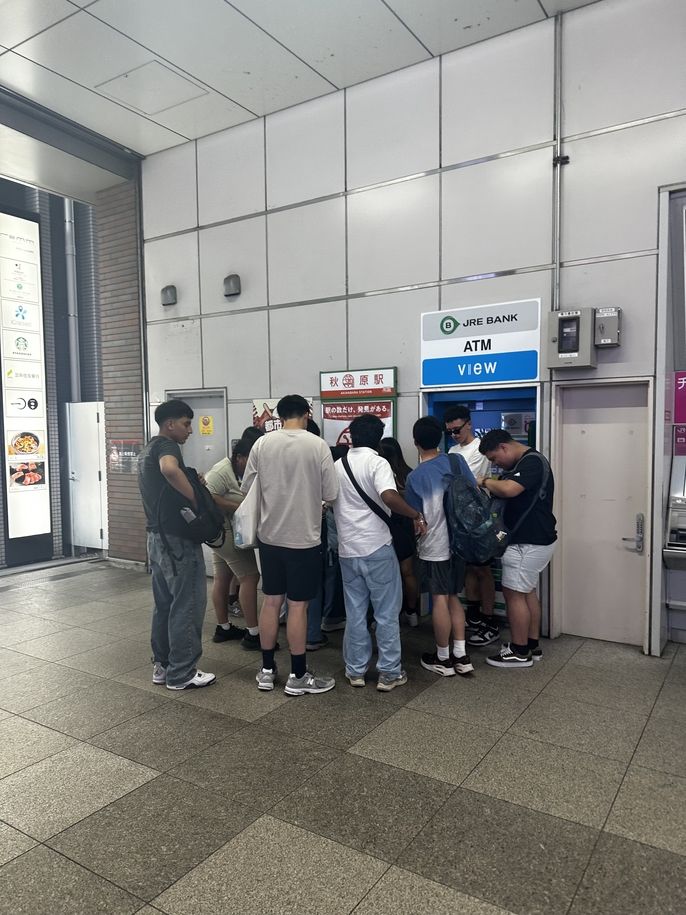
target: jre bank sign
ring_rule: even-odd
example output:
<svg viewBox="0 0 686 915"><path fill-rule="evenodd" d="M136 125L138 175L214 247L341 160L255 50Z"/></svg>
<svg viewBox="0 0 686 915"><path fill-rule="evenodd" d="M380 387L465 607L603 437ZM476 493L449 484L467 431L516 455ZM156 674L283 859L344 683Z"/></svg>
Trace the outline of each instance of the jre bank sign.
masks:
<svg viewBox="0 0 686 915"><path fill-rule="evenodd" d="M422 314L421 367L421 387L480 386L507 382L534 381L539 380L540 324L540 298L510 302Z"/></svg>

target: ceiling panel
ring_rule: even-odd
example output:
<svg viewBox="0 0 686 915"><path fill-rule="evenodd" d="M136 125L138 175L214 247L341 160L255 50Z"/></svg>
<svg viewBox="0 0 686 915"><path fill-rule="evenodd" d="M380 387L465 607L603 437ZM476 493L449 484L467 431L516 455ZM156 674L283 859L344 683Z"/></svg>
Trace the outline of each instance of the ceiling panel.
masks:
<svg viewBox="0 0 686 915"><path fill-rule="evenodd" d="M430 56L422 45L403 25L383 3L363 0L293 0L287 3L270 0L231 0L231 5L242 12L297 54L338 87L345 87L404 67L426 59Z"/></svg>
<svg viewBox="0 0 686 915"><path fill-rule="evenodd" d="M195 139L254 119L255 115L216 92L210 92L204 96L170 108L154 116L156 121L188 138Z"/></svg>
<svg viewBox="0 0 686 915"><path fill-rule="evenodd" d="M141 154L146 155L184 142L185 137L171 131L50 71L22 57L16 51L0 56L0 84L68 118Z"/></svg>
<svg viewBox="0 0 686 915"><path fill-rule="evenodd" d="M2 38L3 45L10 48L76 12L76 8L67 0L0 0L0 34Z"/></svg>
<svg viewBox="0 0 686 915"><path fill-rule="evenodd" d="M449 0L384 0L432 52L437 55L487 39L500 34L546 18L537 0Z"/></svg>
<svg viewBox="0 0 686 915"><path fill-rule="evenodd" d="M189 80L158 61L154 60L95 87L99 92L138 110L147 115L152 115L188 101L199 98L208 93L207 89Z"/></svg>
<svg viewBox="0 0 686 915"><path fill-rule="evenodd" d="M553 16L559 13L567 12L592 3L597 2L597 0L540 0L541 4L549 16Z"/></svg>
<svg viewBox="0 0 686 915"><path fill-rule="evenodd" d="M221 92L258 115L284 108L331 91L333 86L222 0L148 0L144 3L134 0L98 0L88 11L140 42L162 57Z"/></svg>
<svg viewBox="0 0 686 915"><path fill-rule="evenodd" d="M82 160L11 129L0 125L0 175L27 184L45 189L64 196L92 203L96 203L96 193L125 180Z"/></svg>

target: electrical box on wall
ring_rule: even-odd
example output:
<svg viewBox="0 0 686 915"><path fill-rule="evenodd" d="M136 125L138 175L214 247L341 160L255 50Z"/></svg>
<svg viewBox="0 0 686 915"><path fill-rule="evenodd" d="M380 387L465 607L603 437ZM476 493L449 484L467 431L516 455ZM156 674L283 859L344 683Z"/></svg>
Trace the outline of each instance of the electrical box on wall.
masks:
<svg viewBox="0 0 686 915"><path fill-rule="evenodd" d="M550 369L579 368L596 367L596 354L594 346L595 332L595 310L591 308L580 309L550 313L548 325L548 365Z"/></svg>
<svg viewBox="0 0 686 915"><path fill-rule="evenodd" d="M600 348L620 346L621 338L621 317L622 309L617 307L601 307L595 309L594 346Z"/></svg>

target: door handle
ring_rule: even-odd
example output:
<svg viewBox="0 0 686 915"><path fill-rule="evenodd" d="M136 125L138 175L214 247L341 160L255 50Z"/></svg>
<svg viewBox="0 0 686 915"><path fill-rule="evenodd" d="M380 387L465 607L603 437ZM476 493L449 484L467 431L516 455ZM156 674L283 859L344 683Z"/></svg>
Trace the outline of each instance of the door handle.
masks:
<svg viewBox="0 0 686 915"><path fill-rule="evenodd" d="M644 526L645 518L643 513L638 513L636 516L636 534L632 537L621 537L622 542L633 542L635 552L642 554L644 551Z"/></svg>
<svg viewBox="0 0 686 915"><path fill-rule="evenodd" d="M76 477L74 472L70 472L69 475L68 479L75 482L77 481L77 477Z"/></svg>

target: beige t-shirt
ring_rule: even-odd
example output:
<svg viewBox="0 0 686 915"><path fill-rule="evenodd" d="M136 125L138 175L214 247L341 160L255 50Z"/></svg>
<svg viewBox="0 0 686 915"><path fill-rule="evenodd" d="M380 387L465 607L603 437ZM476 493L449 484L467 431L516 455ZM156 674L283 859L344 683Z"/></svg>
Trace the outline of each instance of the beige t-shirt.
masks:
<svg viewBox="0 0 686 915"><path fill-rule="evenodd" d="M321 544L322 502L334 501L338 494L338 483L329 447L322 439L303 429L283 429L270 433L257 440L250 453L241 487L246 494L257 475L261 489L260 514L257 533L260 541L265 544L303 550Z"/></svg>
<svg viewBox="0 0 686 915"><path fill-rule="evenodd" d="M233 470L230 459L227 457L215 464L206 474L206 486L212 494L234 501L242 502L244 495ZM225 520L225 528L229 530L231 519L236 509L224 510Z"/></svg>

